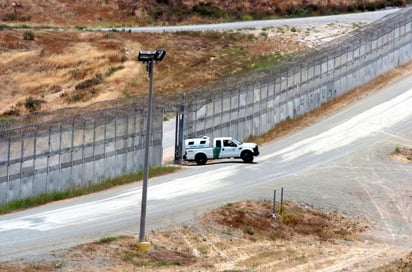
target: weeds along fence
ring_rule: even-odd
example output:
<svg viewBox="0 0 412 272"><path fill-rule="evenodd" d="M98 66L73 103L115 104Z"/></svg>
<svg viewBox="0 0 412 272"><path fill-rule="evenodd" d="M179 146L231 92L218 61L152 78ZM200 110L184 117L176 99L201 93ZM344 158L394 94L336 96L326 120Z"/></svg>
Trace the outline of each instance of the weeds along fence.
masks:
<svg viewBox="0 0 412 272"><path fill-rule="evenodd" d="M258 135L268 131L280 122L289 118L295 118L316 108L322 104L349 91L354 88L370 81L378 76L412 60L412 8L405 8L341 39L335 40L326 46L284 61L272 68L237 77L233 77L199 88L191 90L187 93L185 137L193 137L205 135L212 136L231 135L243 139L252 135Z"/></svg>
<svg viewBox="0 0 412 272"><path fill-rule="evenodd" d="M66 190L71 187L92 184L110 178L144 169L144 158L147 111L141 102L127 103L123 100L118 105L108 109L101 109L102 104L93 105L86 109L67 109L49 114L25 116L19 119L10 119L0 122L0 205L5 204L12 200L25 198L40 194ZM154 109L153 114L149 161L149 166L160 165L162 158L162 133L163 111Z"/></svg>

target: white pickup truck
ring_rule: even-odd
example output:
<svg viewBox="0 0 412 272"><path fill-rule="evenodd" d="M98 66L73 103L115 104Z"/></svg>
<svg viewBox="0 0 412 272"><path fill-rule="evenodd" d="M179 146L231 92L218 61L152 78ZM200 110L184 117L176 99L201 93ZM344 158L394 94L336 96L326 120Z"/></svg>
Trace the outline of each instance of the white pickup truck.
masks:
<svg viewBox="0 0 412 272"><path fill-rule="evenodd" d="M209 137L205 136L200 138L185 139L185 150L184 154L183 159L187 161L195 161L199 165L205 165L208 159L240 158L245 162L252 163L254 159L254 156L258 156L259 152L258 145L254 143L244 143L231 137L218 137L213 139L212 145Z"/></svg>

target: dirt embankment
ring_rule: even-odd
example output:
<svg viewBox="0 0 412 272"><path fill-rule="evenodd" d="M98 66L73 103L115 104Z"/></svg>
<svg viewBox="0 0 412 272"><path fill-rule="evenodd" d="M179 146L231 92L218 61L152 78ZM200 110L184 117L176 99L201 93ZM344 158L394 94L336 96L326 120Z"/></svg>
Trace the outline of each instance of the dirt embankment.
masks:
<svg viewBox="0 0 412 272"><path fill-rule="evenodd" d="M322 213L307 206L289 202L282 204L282 214L278 203L273 217L273 203L269 201L248 201L238 203L229 203L204 215L190 225L164 231L152 231L146 237L152 244L149 252L141 252L135 246L137 239L133 237L106 237L97 242L78 246L74 248L53 252L54 260L38 260L34 263L4 263L0 265L0 271L117 271L250 271L267 271L304 270L311 271L341 264L348 260L354 261L354 257L361 252L367 254L376 253L372 246L363 244L359 234L368 230L367 223L359 218L349 218L336 213Z"/></svg>
<svg viewBox="0 0 412 272"><path fill-rule="evenodd" d="M291 202L277 203L274 217L273 212L273 203L269 201L248 201L236 203L228 203L224 206L211 211L196 219L192 224L166 230L152 231L146 235L146 240L151 242L150 250L146 252L140 251L136 246L137 238L123 236L103 238L95 242L53 252L51 258L0 263L0 271L14 272L21 271L29 272L42 271L46 272L57 271L110 271L114 272L135 271L157 271L161 272L184 271L316 271L333 268L343 272L354 268L358 271L372 271L376 272L393 271L405 272L412 270L412 253L391 263L387 262L400 253L396 250L371 241L363 241L361 234L369 231L368 222L361 218L352 218L336 213L323 213L308 206ZM380 262L375 261L378 255ZM369 255L373 261L368 261Z"/></svg>

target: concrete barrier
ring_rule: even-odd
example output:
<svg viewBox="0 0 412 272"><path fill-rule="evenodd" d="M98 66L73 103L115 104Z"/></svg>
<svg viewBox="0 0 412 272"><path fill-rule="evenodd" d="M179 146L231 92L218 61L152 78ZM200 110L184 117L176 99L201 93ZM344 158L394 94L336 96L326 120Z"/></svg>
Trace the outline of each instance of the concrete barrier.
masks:
<svg viewBox="0 0 412 272"><path fill-rule="evenodd" d="M265 70L220 81L215 85L194 89L187 93L188 104L186 108L186 137L196 137L206 135L213 137L228 135L243 139L252 135L258 135L266 132L283 120L300 116L349 91L372 80L382 74L412 60L412 8L404 8L344 38L334 41L327 46L294 59L285 61L270 69Z"/></svg>

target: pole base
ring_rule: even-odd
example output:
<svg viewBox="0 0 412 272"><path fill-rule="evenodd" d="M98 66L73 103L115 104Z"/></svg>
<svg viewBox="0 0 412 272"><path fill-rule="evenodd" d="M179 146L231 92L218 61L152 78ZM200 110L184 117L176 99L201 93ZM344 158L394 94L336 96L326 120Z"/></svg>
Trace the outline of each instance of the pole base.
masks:
<svg viewBox="0 0 412 272"><path fill-rule="evenodd" d="M136 246L140 251L146 252L150 250L150 244L151 246L150 242L138 242L137 241Z"/></svg>

